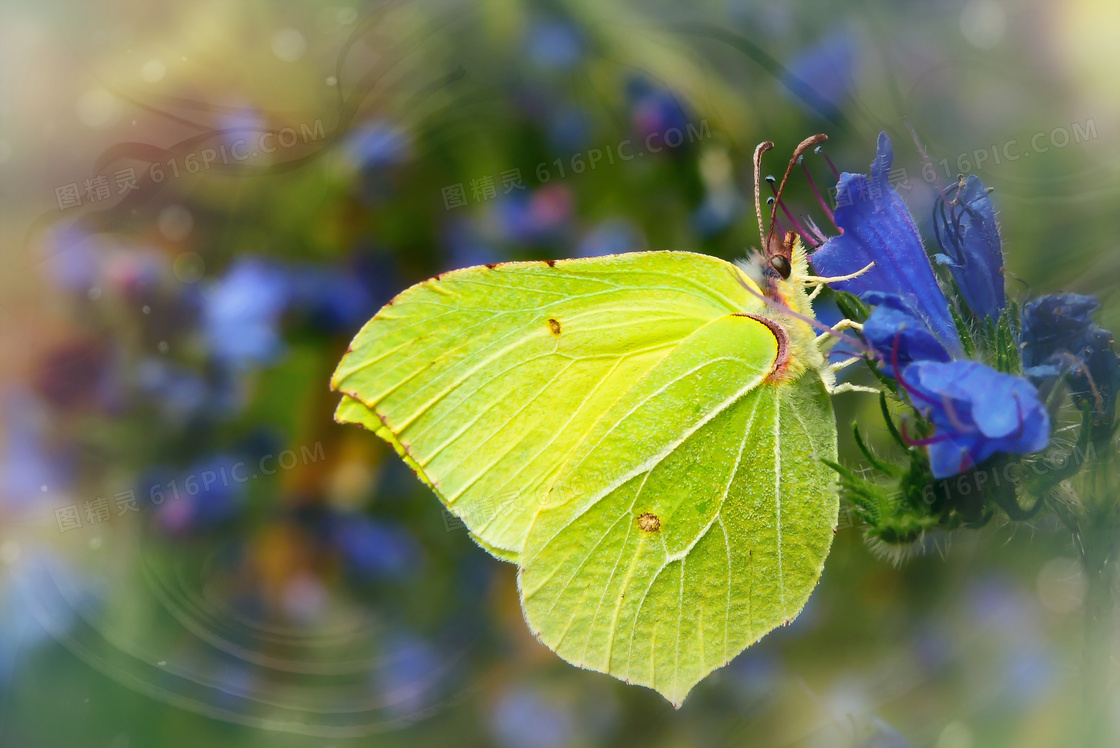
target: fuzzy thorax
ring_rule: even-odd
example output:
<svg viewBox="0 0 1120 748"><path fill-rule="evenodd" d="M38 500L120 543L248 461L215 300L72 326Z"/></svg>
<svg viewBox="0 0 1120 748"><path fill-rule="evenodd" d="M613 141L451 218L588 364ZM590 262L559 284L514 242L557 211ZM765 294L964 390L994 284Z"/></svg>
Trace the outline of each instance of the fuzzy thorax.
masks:
<svg viewBox="0 0 1120 748"><path fill-rule="evenodd" d="M808 370L825 370L825 358L816 340L818 333L814 326L816 320L809 297L813 286L806 255L800 239L786 245L790 270L789 278L783 278L765 261L758 263L751 261L739 266L748 277L744 285L766 303L758 314L778 324L788 337L788 357L777 377L783 381L792 381Z"/></svg>

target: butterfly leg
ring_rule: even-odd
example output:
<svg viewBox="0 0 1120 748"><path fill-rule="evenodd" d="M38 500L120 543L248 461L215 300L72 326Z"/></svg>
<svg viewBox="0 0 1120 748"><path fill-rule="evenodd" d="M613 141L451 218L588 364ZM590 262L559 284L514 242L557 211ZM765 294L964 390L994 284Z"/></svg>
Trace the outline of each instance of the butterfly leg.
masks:
<svg viewBox="0 0 1120 748"><path fill-rule="evenodd" d="M822 343L830 337L837 333L847 329L854 329L860 332L863 330L863 325L853 320L845 318L828 330L816 337L815 341L818 345ZM819 287L814 293L819 292Z"/></svg>
<svg viewBox="0 0 1120 748"><path fill-rule="evenodd" d="M879 390L875 388L847 383L836 384L836 372L862 360L860 357L852 357L828 366L821 369L820 373L826 389L829 395L834 395L846 392L864 392L878 394Z"/></svg>
<svg viewBox="0 0 1120 748"><path fill-rule="evenodd" d="M856 278L871 270L874 266L876 262L872 262L863 268L853 273L847 275L831 277L809 276L805 277L803 282L805 286L816 286L809 296L810 301L814 300L821 290L826 284L851 280Z"/></svg>
<svg viewBox="0 0 1120 748"><path fill-rule="evenodd" d="M811 276L806 276L804 280L804 284L817 286L823 284L852 280L868 272L876 265L874 261L861 269L853 273L847 275L831 277Z"/></svg>

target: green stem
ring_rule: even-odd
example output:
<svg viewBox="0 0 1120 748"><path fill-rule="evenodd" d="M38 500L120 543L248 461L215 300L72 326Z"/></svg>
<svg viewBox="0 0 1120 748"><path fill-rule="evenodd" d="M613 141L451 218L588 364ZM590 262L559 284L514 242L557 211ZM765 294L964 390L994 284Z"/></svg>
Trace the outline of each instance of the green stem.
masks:
<svg viewBox="0 0 1120 748"><path fill-rule="evenodd" d="M1116 617L1117 551L1120 547L1120 507L1106 474L1099 470L1091 477L1094 501L1090 503L1080 535L1081 560L1087 583L1084 611L1084 643L1082 669L1083 699L1084 710L1082 726L1085 731L1085 748L1101 748L1115 745L1115 738L1111 734L1111 702L1113 671L1112 659Z"/></svg>

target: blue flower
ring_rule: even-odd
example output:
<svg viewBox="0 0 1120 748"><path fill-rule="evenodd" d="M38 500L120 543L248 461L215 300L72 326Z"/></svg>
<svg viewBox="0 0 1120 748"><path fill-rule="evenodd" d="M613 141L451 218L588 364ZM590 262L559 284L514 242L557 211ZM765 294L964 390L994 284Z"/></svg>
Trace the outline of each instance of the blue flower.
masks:
<svg viewBox="0 0 1120 748"><path fill-rule="evenodd" d="M86 293L96 286L100 281L105 263L103 246L94 238L71 226L53 228L47 233L44 243L48 261L43 265L48 280L61 289L68 292Z"/></svg>
<svg viewBox="0 0 1120 748"><path fill-rule="evenodd" d="M1120 387L1120 359L1112 348L1113 336L1109 331L1099 327L1090 318L1099 307L1099 301L1093 296L1068 293L1043 296L1031 301L1023 307L1021 337L1022 361L1026 374L1036 378L1054 377L1068 370L1071 395L1078 407L1090 402L1098 413L1105 414L1110 422L1115 410L1116 393Z"/></svg>
<svg viewBox="0 0 1120 748"><path fill-rule="evenodd" d="M734 189L726 188L718 188L713 190L709 190L703 202L692 212L691 221L693 227L699 235L706 238L710 237L734 225L745 212L746 204Z"/></svg>
<svg viewBox="0 0 1120 748"><path fill-rule="evenodd" d="M651 143L656 147L661 143L668 151L673 149L666 140L666 135L671 131L679 131L683 137L690 118L686 109L672 92L654 85L642 76L634 76L627 81L626 94L631 104L631 118L634 129L644 143ZM676 147L681 146L687 140L683 139Z"/></svg>
<svg viewBox="0 0 1120 748"><path fill-rule="evenodd" d="M496 220L497 238L502 242L527 245L544 243L563 235L569 228L568 221L573 211L574 198L568 188L557 185L551 185L528 192L515 192L494 202L493 216Z"/></svg>
<svg viewBox="0 0 1120 748"><path fill-rule="evenodd" d="M1101 305L1096 297L1072 293L1065 293L1039 297L1027 303L1021 312L1022 330L1021 337L1022 359L1023 366L1029 370L1038 367L1049 367L1044 371L1038 371L1039 376L1049 373L1056 375L1064 367L1057 366L1064 354L1069 354L1081 347L1088 339L1095 325L1090 317Z"/></svg>
<svg viewBox="0 0 1120 748"><path fill-rule="evenodd" d="M951 201L939 200L934 215L934 229L944 254L936 255L935 259L942 264L948 265L968 307L978 316L997 320L1005 304L1002 249L994 210L986 186L973 174L962 185L958 185L956 194Z"/></svg>
<svg viewBox="0 0 1120 748"><path fill-rule="evenodd" d="M288 274L278 265L259 258L239 259L221 279L214 282L205 290L203 312L203 327L211 352L219 362L238 368L244 368L253 364L270 363L278 357L284 348L278 327L282 314L289 301L291 292Z"/></svg>
<svg viewBox="0 0 1120 748"><path fill-rule="evenodd" d="M191 370L177 366L162 358L146 357L138 361L135 368L135 382L143 393L150 397L167 420L178 423L207 407L210 403L212 395L211 389L203 378Z"/></svg>
<svg viewBox="0 0 1120 748"><path fill-rule="evenodd" d="M344 152L350 162L363 170L378 170L400 165L410 157L411 143L408 134L403 130L389 122L381 120L374 120L352 131L347 137Z"/></svg>
<svg viewBox="0 0 1120 748"><path fill-rule="evenodd" d="M894 154L886 132L879 135L877 156L871 166L870 175L843 173L837 186L837 208L833 219L842 233L828 240L810 257L815 271L822 276L840 276L856 273L874 261L874 268L854 279L832 284L833 288L860 296L876 291L900 296L919 313L931 332L954 354L960 351L960 342L947 300L937 282L913 220L901 198L888 181Z"/></svg>
<svg viewBox="0 0 1120 748"><path fill-rule="evenodd" d="M924 360L947 362L953 358L945 345L933 334L920 314L901 296L870 291L862 297L864 301L875 306L863 329L864 339L881 355L880 368L890 377L897 378L896 369L903 370L911 363Z"/></svg>
<svg viewBox="0 0 1120 748"><path fill-rule="evenodd" d="M540 18L530 23L525 40L526 52L534 63L544 69L562 71L571 69L578 64L584 54L584 40L579 28L569 22L553 18Z"/></svg>
<svg viewBox="0 0 1120 748"><path fill-rule="evenodd" d="M848 31L840 31L832 33L801 52L789 62L783 82L796 103L804 107L810 115L831 116L838 114L853 85L853 76L858 50L856 41Z"/></svg>
<svg viewBox="0 0 1120 748"><path fill-rule="evenodd" d="M0 393L0 427L3 431L4 438L0 445L0 507L10 516L22 510L38 509L42 504L58 496L65 496L71 489L77 466L76 455L69 444L59 441L51 426L50 409L32 392L20 388Z"/></svg>
<svg viewBox="0 0 1120 748"><path fill-rule="evenodd" d="M360 577L389 578L404 578L415 572L420 562L420 550L413 536L404 528L394 524L378 523L362 515L337 517L333 524L334 540L348 569Z"/></svg>
<svg viewBox="0 0 1120 748"><path fill-rule="evenodd" d="M969 469L997 453L1029 454L1043 449L1048 445L1050 428L1049 417L1034 388L1027 379L999 372L981 363L969 361L936 362L920 361L906 368L903 375L904 384L914 406L928 417L934 426L934 434L927 442L932 473L935 478L946 478Z"/></svg>
<svg viewBox="0 0 1120 748"><path fill-rule="evenodd" d="M377 661L372 676L382 703L391 711L401 716L414 716L431 706L442 691L448 671L445 654L424 640L409 633L398 633L388 637L384 644L384 653Z"/></svg>
<svg viewBox="0 0 1120 748"><path fill-rule="evenodd" d="M495 707L491 719L493 732L497 743L506 748L560 748L570 743L577 729L576 717L571 708L562 701L538 689L520 689L503 695Z"/></svg>
<svg viewBox="0 0 1120 748"><path fill-rule="evenodd" d="M612 254L619 254L639 250L644 247L644 241L639 231L630 223L621 219L612 219L600 223L594 227L581 238L576 253L576 257L595 257Z"/></svg>
<svg viewBox="0 0 1120 748"><path fill-rule="evenodd" d="M382 305L390 300L399 284L395 262L391 256L381 253L363 253L353 257L342 267L325 267L312 264L299 264L289 268L291 291L290 307L297 313L308 320L315 329L331 333L342 333L351 331L371 317Z"/></svg>
<svg viewBox="0 0 1120 748"><path fill-rule="evenodd" d="M577 106L563 106L551 113L547 122L549 140L553 148L565 155L574 154L586 148L589 143L592 133L592 120L587 112Z"/></svg>
<svg viewBox="0 0 1120 748"><path fill-rule="evenodd" d="M484 236L479 225L473 220L464 216L459 216L451 219L440 231L441 244L446 249L447 259L441 268L444 270L451 270L508 260L510 256L508 247L494 238Z"/></svg>
<svg viewBox="0 0 1120 748"><path fill-rule="evenodd" d="M219 526L237 517L244 508L246 497L246 477L252 469L232 455L218 454L205 461L193 465L183 472L168 480L161 470L151 470L141 481L136 493L158 507L155 522L160 529L171 535L183 535Z"/></svg>

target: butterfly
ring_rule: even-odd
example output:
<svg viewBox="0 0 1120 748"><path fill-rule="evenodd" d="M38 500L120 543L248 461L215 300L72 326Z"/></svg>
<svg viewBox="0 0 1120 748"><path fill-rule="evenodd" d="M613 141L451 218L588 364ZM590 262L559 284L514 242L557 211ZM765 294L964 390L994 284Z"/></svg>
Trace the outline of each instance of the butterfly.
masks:
<svg viewBox="0 0 1120 748"><path fill-rule="evenodd" d="M444 273L401 292L357 333L330 383L343 397L334 418L365 427L389 443L485 550L518 566L518 588L527 625L542 642L570 663L655 689L678 707L695 684L770 631L797 616L820 578L836 525L839 499L832 472L821 460L836 460L836 427L829 394L835 385L817 334L811 301L824 279L813 277L797 234L763 231L757 174L767 142L756 150L755 201L765 248L754 268L687 251L647 251L584 259L500 263ZM817 135L799 145L781 186L799 155L825 138Z"/></svg>

